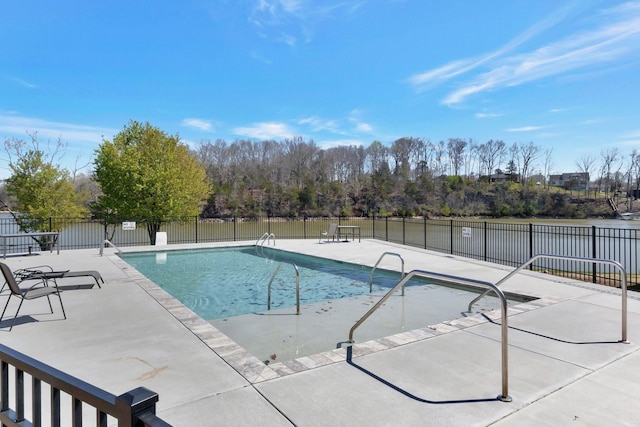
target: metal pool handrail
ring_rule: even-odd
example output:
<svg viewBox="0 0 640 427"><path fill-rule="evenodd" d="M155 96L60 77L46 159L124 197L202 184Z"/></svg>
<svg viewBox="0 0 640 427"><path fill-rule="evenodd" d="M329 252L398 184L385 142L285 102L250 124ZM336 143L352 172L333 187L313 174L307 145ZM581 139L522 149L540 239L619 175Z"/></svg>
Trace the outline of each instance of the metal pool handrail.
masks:
<svg viewBox="0 0 640 427"><path fill-rule="evenodd" d="M385 256L390 255L397 256L401 261L401 269L402 267L401 275L401 279L404 278L405 274L405 269L404 271L405 265L404 260L400 254L392 252L384 252L379 258L378 260L372 269L370 275L369 285L370 289L370 293L372 292L373 276L374 272L379 264ZM402 289L402 294L404 297L404 286Z"/></svg>
<svg viewBox="0 0 640 427"><path fill-rule="evenodd" d="M401 287L403 288L405 284L415 276L417 276L444 281L457 284L486 288L496 293L501 302L501 342L502 364L502 392L497 398L502 401L511 403L512 399L508 393L508 332L507 301L503 292L495 285L489 282L482 281L455 276L421 270L414 270L410 272L389 291L350 329L348 343L354 343L353 336L356 329L372 314L387 301L387 299ZM433 284L440 285L437 282Z"/></svg>
<svg viewBox="0 0 640 427"><path fill-rule="evenodd" d="M286 261L280 261L277 266L272 275L268 285L268 292L267 299L268 311L271 307L271 287L272 283L280 269L281 265L284 263L291 265L294 268L296 276L296 314L299 315L300 313L300 298L299 275L299 270L296 264L292 262Z"/></svg>
<svg viewBox="0 0 640 427"><path fill-rule="evenodd" d="M575 261L596 264L608 264L614 266L620 271L621 275L622 305L622 315L621 338L620 342L625 343L630 343L627 339L627 276L626 271L622 264L616 261L603 259L567 256L544 254L539 254L534 256L500 280L495 285L497 288L510 278L537 260L543 258L570 261ZM471 312L472 306L477 302L493 290L489 289L470 302L467 311Z"/></svg>
<svg viewBox="0 0 640 427"><path fill-rule="evenodd" d="M109 240L107 239L105 239L101 245L100 248L99 255L102 256L103 256L104 248L105 244L112 247L116 249L118 253L122 253L121 252L120 248L119 248Z"/></svg>
<svg viewBox="0 0 640 427"><path fill-rule="evenodd" d="M261 246L264 246L265 241L266 242L268 246L270 244L268 243L271 238L273 238L273 245L275 246L276 244L275 237L274 233L269 233L265 232L256 242L255 245L261 244Z"/></svg>

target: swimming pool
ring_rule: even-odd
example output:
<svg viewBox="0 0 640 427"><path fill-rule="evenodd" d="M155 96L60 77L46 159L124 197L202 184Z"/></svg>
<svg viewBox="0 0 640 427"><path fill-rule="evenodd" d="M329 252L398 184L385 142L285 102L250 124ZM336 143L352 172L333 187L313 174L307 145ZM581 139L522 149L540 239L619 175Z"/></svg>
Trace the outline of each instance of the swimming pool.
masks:
<svg viewBox="0 0 640 427"><path fill-rule="evenodd" d="M205 320L211 320L267 310L267 288L273 274L281 261L296 264L300 273L300 303L305 304L369 293L370 267L366 267L266 248L237 247L210 249L131 253L121 255L124 260L188 307ZM271 308L294 307L296 302L295 271L291 265L282 264L272 283ZM395 285L400 278L400 274L377 269L375 276L374 291Z"/></svg>
<svg viewBox="0 0 640 427"><path fill-rule="evenodd" d="M334 349L344 343L350 327L400 279L400 273L379 269L375 271L373 292L369 293L370 267L272 249L251 247L176 250L161 252L142 252L121 254L125 261L253 355L265 363L285 361ZM360 342L377 339L463 317L468 303L482 291L415 278L408 284L404 298L399 291L358 329L356 340ZM273 283L272 298L272 310L267 311L267 284L280 261L294 262L300 271L301 316L296 315L295 302L295 276L293 267L283 264ZM500 308L497 298L489 296L473 307L478 312ZM510 305L532 299L524 297L510 300Z"/></svg>

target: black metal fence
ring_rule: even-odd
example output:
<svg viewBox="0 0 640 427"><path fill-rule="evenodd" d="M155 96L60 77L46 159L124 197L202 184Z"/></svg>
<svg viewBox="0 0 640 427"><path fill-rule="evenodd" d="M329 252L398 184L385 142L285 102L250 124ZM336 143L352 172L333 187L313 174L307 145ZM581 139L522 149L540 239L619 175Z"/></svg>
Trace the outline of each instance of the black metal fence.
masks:
<svg viewBox="0 0 640 427"><path fill-rule="evenodd" d="M628 285L638 284L638 241L640 229L628 228L607 228L592 226L547 225L463 220L434 220L423 218L364 218L360 217L322 218L281 218L271 217L249 218L233 217L209 218L189 217L164 223L161 228L167 235L169 244L244 241L255 241L265 233L272 233L279 239L316 239L334 223L360 226L361 238L372 238L510 266L519 266L537 254L550 254L588 258L601 258L620 262L629 274ZM65 220L49 219L52 230L63 223L59 245L61 249L101 248L106 238L118 247L150 245L150 239L143 223L108 223L103 220ZM562 276L614 286L620 286L620 279L613 267L596 265L586 269L583 262L544 260L531 268ZM22 237L11 241L7 253L27 253L38 248L33 240ZM14 233L18 231L12 217L0 217L0 234Z"/></svg>
<svg viewBox="0 0 640 427"><path fill-rule="evenodd" d="M121 427L145 426L150 427L171 427L155 415L158 395L142 386L119 396L114 395L0 344L0 422L2 426L46 425L59 426L63 425L74 426L83 426L84 412L91 408L92 414L87 414L88 418L95 421L100 426L112 425L114 421Z"/></svg>
<svg viewBox="0 0 640 427"><path fill-rule="evenodd" d="M480 221L450 220L437 220L406 218L381 218L374 221L373 238L431 250L515 267L520 266L536 254L550 254L586 258L597 258L618 261L624 266L628 274L628 282L630 286L639 284L638 246L640 229L607 228L592 226L580 226L503 223ZM591 264L585 269L584 262L556 260L542 260L531 267L536 270L544 271L557 275L612 286L620 286L621 279L613 266Z"/></svg>

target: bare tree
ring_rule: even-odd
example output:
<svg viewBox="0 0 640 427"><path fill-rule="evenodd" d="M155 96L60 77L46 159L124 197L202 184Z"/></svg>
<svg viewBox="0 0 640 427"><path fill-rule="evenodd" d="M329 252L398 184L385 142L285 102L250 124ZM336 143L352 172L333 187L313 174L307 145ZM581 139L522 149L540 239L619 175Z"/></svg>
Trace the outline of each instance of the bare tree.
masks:
<svg viewBox="0 0 640 427"><path fill-rule="evenodd" d="M553 152L553 148L549 148L545 150L544 155L544 162L543 166L544 168L544 172L545 186L548 191L549 188L549 178L551 171L553 167L553 160L552 156Z"/></svg>
<svg viewBox="0 0 640 427"><path fill-rule="evenodd" d="M612 169L615 165L613 164L618 161L620 157L619 153L617 148L612 148L610 149L601 151L602 164L601 171L602 180L604 181L605 189L605 196L609 198L609 192L611 188L611 181Z"/></svg>
<svg viewBox="0 0 640 427"><path fill-rule="evenodd" d="M446 166L444 162L445 158L444 157L446 153L445 143L444 141L440 141L435 147L435 163L436 175L442 175L446 173Z"/></svg>
<svg viewBox="0 0 640 427"><path fill-rule="evenodd" d="M479 144L471 137L468 141L467 150L463 156L464 162L464 175L469 176L474 174L475 163L479 161L477 154L477 148Z"/></svg>
<svg viewBox="0 0 640 427"><path fill-rule="evenodd" d="M447 147L447 153L449 157L449 160L453 169L453 175L458 176L460 171L460 167L463 165L465 147L467 146L467 142L462 139L457 138L453 138L448 140Z"/></svg>
<svg viewBox="0 0 640 427"><path fill-rule="evenodd" d="M388 148L379 141L373 141L366 149L366 155L368 159L370 166L369 172L373 173L377 171L381 168L382 163L388 163Z"/></svg>
<svg viewBox="0 0 640 427"><path fill-rule="evenodd" d="M488 172L488 175L495 173L495 170L500 167L501 162L506 153L506 144L501 140L489 140L486 144L486 164Z"/></svg>
<svg viewBox="0 0 640 427"><path fill-rule="evenodd" d="M595 162L595 159L589 155L586 155L581 158L576 164L579 170L586 175L585 191L585 195L587 194L589 187L590 176L590 172Z"/></svg>
<svg viewBox="0 0 640 427"><path fill-rule="evenodd" d="M419 157L420 148L423 143L421 139L410 137L404 137L394 141L391 146L390 151L395 163L394 173L406 181L410 176L411 166L416 163L415 159Z"/></svg>
<svg viewBox="0 0 640 427"><path fill-rule="evenodd" d="M522 144L519 146L519 150L521 161L521 178L524 185L528 185L528 179L531 172L535 167L533 163L537 160L541 153L541 147L536 145L532 141L527 144Z"/></svg>

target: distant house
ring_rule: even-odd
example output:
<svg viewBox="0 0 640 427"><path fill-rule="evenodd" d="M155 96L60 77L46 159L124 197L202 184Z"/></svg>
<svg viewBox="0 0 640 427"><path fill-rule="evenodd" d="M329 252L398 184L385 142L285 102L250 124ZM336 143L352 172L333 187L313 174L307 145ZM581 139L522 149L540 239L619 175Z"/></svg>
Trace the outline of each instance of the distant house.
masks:
<svg viewBox="0 0 640 427"><path fill-rule="evenodd" d="M490 175L484 175L480 177L480 181L491 182L507 182L505 181L519 182L520 178L519 174L513 173L514 174L504 172L500 169L496 169L495 173Z"/></svg>
<svg viewBox="0 0 640 427"><path fill-rule="evenodd" d="M574 172L570 173L565 173L558 175L550 175L549 180L549 186L555 186L570 190L584 190L587 186L590 180L589 174L582 172Z"/></svg>

